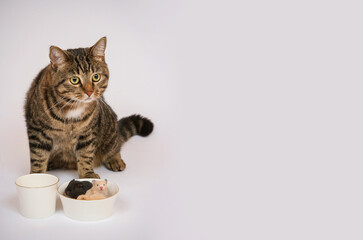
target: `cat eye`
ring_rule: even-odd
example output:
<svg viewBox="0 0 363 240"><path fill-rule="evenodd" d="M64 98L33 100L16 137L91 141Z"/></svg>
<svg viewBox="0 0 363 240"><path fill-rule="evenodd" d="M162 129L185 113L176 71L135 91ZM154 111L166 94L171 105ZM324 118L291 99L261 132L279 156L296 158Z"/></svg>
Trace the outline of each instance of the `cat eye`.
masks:
<svg viewBox="0 0 363 240"><path fill-rule="evenodd" d="M74 76L70 78L70 82L75 85L78 84L80 80L79 77Z"/></svg>
<svg viewBox="0 0 363 240"><path fill-rule="evenodd" d="M101 79L101 75L99 74L95 74L92 76L92 80L95 82L97 82Z"/></svg>

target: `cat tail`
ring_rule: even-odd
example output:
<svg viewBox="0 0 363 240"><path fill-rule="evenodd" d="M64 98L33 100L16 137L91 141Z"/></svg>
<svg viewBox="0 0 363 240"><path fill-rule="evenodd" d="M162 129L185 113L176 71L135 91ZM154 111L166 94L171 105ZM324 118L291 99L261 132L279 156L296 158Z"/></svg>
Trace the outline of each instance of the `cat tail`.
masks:
<svg viewBox="0 0 363 240"><path fill-rule="evenodd" d="M123 118L118 121L118 126L119 132L124 142L125 142L130 138L135 135L137 135L145 137L149 135L153 130L154 124L148 119L139 115L133 115Z"/></svg>

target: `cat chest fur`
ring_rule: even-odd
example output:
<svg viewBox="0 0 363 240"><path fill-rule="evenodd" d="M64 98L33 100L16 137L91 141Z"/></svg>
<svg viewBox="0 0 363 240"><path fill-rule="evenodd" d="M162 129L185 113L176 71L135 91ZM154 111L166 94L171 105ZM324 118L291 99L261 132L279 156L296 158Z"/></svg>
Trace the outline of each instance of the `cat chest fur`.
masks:
<svg viewBox="0 0 363 240"><path fill-rule="evenodd" d="M53 146L52 151L58 151L74 153L74 150L78 141L79 135L82 134L75 126L69 125L71 126L65 126L65 131L61 132L54 133L52 139L53 137Z"/></svg>
<svg viewBox="0 0 363 240"><path fill-rule="evenodd" d="M97 125L92 128L90 128L90 124L95 120L91 116L88 121L60 124L58 127L64 131L57 131L50 133L51 137L53 141L53 146L52 151L58 151L60 150L65 151L69 151L74 152L76 146L81 136L88 135L97 128Z"/></svg>
<svg viewBox="0 0 363 240"><path fill-rule="evenodd" d="M69 110L66 114L65 117L69 119L74 118L72 119L77 119L81 118L81 117L85 111L87 106L83 105L79 107L78 108Z"/></svg>
<svg viewBox="0 0 363 240"><path fill-rule="evenodd" d="M52 135L53 143L49 161L51 164L49 165L68 166L65 168L76 168L76 164L77 156L76 152L77 144L79 143L79 139L84 133L83 129L85 129L79 125L85 125L83 124L66 124L63 132L56 132Z"/></svg>

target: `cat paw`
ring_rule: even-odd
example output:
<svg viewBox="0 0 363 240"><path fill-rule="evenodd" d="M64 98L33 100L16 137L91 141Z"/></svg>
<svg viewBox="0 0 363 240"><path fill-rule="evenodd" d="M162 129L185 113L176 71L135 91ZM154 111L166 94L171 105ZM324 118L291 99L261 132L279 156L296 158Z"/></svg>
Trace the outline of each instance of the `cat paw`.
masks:
<svg viewBox="0 0 363 240"><path fill-rule="evenodd" d="M80 176L80 178L95 178L100 179L100 176L98 174L94 173L90 173L83 176Z"/></svg>
<svg viewBox="0 0 363 240"><path fill-rule="evenodd" d="M118 158L114 158L116 157L112 158L105 162L104 164L107 169L117 172L115 171L123 171L126 167L126 165L122 159Z"/></svg>

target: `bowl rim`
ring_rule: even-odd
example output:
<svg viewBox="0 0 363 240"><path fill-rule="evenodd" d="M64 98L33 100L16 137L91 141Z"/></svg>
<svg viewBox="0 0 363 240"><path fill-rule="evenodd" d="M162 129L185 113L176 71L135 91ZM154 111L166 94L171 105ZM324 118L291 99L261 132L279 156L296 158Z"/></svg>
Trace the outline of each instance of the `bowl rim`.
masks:
<svg viewBox="0 0 363 240"><path fill-rule="evenodd" d="M117 187L117 191L114 194L103 199L76 199L66 196L63 194L61 194L59 189L65 184L68 183L73 180L80 181L84 181L101 180L105 180L105 179L87 178L83 178L81 179L73 179L69 181L62 183L59 187L58 185L57 191L60 196L61 197L62 197L77 201L99 201L106 200L113 197L119 193L119 188L117 184L111 181L107 180L109 182L113 183Z"/></svg>
<svg viewBox="0 0 363 240"><path fill-rule="evenodd" d="M51 187L55 185L58 185L59 181L59 178L56 176L52 174L44 173L32 173L30 174L26 174L18 177L15 181L15 185L22 188L27 188L36 189L47 188ZM42 176L46 175L51 176L56 178L58 180L54 183L49 185L37 187L30 187L21 185L18 183L17 183L20 178L28 176L32 176L30 175L40 175L38 176L42 175ZM58 187L57 188L58 190Z"/></svg>

